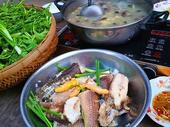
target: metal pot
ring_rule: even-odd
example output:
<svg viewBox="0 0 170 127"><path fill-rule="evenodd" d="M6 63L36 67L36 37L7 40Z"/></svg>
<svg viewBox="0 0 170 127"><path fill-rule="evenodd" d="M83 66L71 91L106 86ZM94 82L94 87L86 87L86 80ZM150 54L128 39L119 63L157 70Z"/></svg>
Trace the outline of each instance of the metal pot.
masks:
<svg viewBox="0 0 170 127"><path fill-rule="evenodd" d="M67 20L67 16L74 10L78 7L83 6L86 4L87 4L88 0L73 0L69 1L64 5L64 6L62 10L63 16L65 20L66 21L67 21L70 28L80 39L86 42L92 43L95 44L121 44L125 43L137 34L139 31L141 23L143 23L152 12L153 6L152 2L148 0L118 0L121 1L129 1L139 5L148 12L148 15L139 20L136 21L129 24L124 25L120 26L104 27L91 27L81 26L77 24L74 24L70 22ZM99 38L96 36L93 35L100 34L100 38Z"/></svg>
<svg viewBox="0 0 170 127"><path fill-rule="evenodd" d="M33 127L35 126L34 122L38 123L43 126L43 122L39 121L39 119L33 115L31 115L32 113L26 108L25 104L28 98L29 92L31 91L35 91L37 84L40 88L50 77L53 77L58 71L55 66L56 63L60 63L63 66L67 66L71 64L72 63L76 62L86 67L87 66L91 68L95 68L95 60L99 58L102 63L103 67L107 67L113 70L115 69L119 71L121 73L127 76L129 80L129 87L128 94L129 96L132 100L130 107L134 109L130 110L132 111L135 109L136 114L135 116L137 117L132 117L126 114L125 114L120 117L118 117L118 127L137 127L138 125L144 117L150 104L151 100L151 88L150 83L146 75L142 69L137 64L127 57L123 55L118 53L105 50L87 49L89 50L79 50L67 53L57 57L47 63L31 76L24 86L21 96L20 101L20 107L22 116L24 120L24 121L28 127Z"/></svg>

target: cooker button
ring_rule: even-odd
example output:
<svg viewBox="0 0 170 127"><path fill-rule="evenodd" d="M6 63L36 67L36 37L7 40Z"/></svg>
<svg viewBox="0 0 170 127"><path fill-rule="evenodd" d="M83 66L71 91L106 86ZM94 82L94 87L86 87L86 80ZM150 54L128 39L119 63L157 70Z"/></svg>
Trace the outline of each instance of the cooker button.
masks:
<svg viewBox="0 0 170 127"><path fill-rule="evenodd" d="M162 51L163 49L163 45L157 45L156 48L156 50Z"/></svg>
<svg viewBox="0 0 170 127"><path fill-rule="evenodd" d="M148 46L146 48L150 49L154 49L154 45L150 43L146 45Z"/></svg>
<svg viewBox="0 0 170 127"><path fill-rule="evenodd" d="M156 38L151 37L149 40L149 42L156 43Z"/></svg>
<svg viewBox="0 0 170 127"><path fill-rule="evenodd" d="M160 44L164 45L165 44L165 40L163 39L159 39L158 44Z"/></svg>

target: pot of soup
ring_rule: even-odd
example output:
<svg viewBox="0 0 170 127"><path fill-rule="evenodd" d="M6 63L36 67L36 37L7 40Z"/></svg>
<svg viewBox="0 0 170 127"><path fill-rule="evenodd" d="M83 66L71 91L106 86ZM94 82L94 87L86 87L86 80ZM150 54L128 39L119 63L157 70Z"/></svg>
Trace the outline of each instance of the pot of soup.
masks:
<svg viewBox="0 0 170 127"><path fill-rule="evenodd" d="M62 10L63 15L65 20L67 21L70 28L80 39L86 42L92 43L95 44L121 44L125 43L137 34L140 28L141 23L143 23L148 17L152 12L153 6L152 2L148 0L98 0L94 0L93 3L94 4L101 7L103 14L100 18L94 19L89 18L81 15L80 12L84 6L87 6L88 0L74 0L72 1L68 1L64 6Z"/></svg>

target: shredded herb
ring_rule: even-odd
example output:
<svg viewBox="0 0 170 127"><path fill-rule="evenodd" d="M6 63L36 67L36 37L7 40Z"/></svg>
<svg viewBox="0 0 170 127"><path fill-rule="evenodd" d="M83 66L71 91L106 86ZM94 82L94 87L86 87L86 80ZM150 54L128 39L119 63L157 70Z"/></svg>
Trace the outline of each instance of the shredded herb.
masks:
<svg viewBox="0 0 170 127"><path fill-rule="evenodd" d="M2 69L11 64L17 61L25 56L43 40L48 32L51 24L51 15L48 10L49 9L37 9L36 7L32 6L28 8L24 5L24 1L19 2L21 3L7 2L0 5L0 69Z"/></svg>

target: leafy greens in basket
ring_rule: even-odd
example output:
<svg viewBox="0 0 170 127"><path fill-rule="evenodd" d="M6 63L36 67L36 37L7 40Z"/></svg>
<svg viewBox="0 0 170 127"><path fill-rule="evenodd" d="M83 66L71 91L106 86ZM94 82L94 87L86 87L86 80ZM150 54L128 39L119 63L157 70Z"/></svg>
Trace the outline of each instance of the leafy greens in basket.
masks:
<svg viewBox="0 0 170 127"><path fill-rule="evenodd" d="M23 4L23 0L19 3L3 3L0 7L0 69L2 69L11 64L17 61L25 56L43 40L47 34L49 30L51 23L51 15L47 9L39 9L33 5L28 7Z"/></svg>

